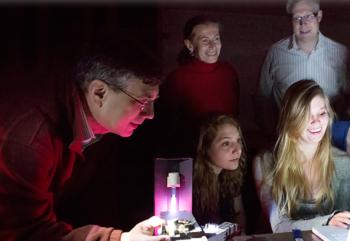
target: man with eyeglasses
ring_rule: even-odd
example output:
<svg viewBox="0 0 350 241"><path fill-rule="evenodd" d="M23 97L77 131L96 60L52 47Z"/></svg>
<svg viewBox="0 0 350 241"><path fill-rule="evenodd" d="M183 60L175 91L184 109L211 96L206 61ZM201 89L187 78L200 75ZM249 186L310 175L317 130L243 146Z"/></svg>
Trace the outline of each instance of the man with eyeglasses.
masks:
<svg viewBox="0 0 350 241"><path fill-rule="evenodd" d="M347 59L348 51L346 47L328 38L321 33L319 29L323 14L320 8L319 0L288 0L286 6L287 13L291 16L293 34L287 38L283 39L272 45L268 52L261 70L258 94L256 104L259 105L257 116L260 125L270 134L274 132L276 124L277 113L281 105L281 101L286 90L291 84L302 79L313 79L319 84L330 98L334 107L339 114L344 111L345 99L344 95L348 90L347 69Z"/></svg>
<svg viewBox="0 0 350 241"><path fill-rule="evenodd" d="M149 59L145 54L140 53L132 54L133 48L129 48L126 53L116 52L113 59L100 54L85 59L78 65L77 83L66 85L63 92L59 92L53 104L43 103L39 106L24 108L16 107L17 114L12 115L6 112L6 118L0 116L0 240L5 241L21 240L46 241L152 241L170 240L167 235L153 236L154 227L162 224L162 219L155 217L151 218L139 223L128 232L96 225L88 225L73 229L71 225L58 218L56 214L57 204L72 174L73 167L78 159L84 159L85 149L98 140L100 135L111 133L124 137L130 137L134 130L146 120L154 117L153 105L158 95L160 81L158 68Z"/></svg>

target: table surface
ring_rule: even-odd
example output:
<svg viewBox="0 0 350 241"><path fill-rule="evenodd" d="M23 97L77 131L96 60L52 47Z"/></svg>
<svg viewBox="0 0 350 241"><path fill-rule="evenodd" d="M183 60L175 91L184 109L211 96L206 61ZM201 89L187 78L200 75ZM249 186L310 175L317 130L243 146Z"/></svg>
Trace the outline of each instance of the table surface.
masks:
<svg viewBox="0 0 350 241"><path fill-rule="evenodd" d="M260 234L245 236L237 236L233 238L233 241L294 241L293 236L291 232L287 233L280 233ZM322 241L322 240L312 233L312 231L303 231L302 233L304 241Z"/></svg>

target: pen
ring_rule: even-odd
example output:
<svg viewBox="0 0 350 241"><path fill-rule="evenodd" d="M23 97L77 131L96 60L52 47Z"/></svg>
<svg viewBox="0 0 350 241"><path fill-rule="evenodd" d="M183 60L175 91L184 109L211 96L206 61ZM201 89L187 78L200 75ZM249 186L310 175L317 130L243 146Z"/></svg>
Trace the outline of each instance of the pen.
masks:
<svg viewBox="0 0 350 241"><path fill-rule="evenodd" d="M300 229L293 229L292 232L294 241L303 241L302 233Z"/></svg>

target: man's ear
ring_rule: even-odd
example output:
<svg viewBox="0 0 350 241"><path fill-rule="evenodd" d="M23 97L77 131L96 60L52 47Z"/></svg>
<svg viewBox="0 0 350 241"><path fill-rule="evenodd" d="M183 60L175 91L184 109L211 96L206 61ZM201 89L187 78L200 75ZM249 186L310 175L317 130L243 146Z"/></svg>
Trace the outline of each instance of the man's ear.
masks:
<svg viewBox="0 0 350 241"><path fill-rule="evenodd" d="M92 81L91 81L88 87L88 94L90 97L90 99L100 107L103 105L103 102L106 96L106 95L108 88L107 84L104 82L100 80L94 80Z"/></svg>
<svg viewBox="0 0 350 241"><path fill-rule="evenodd" d="M191 53L193 53L194 49L194 48L190 40L186 39L185 38L184 43L186 47L189 51Z"/></svg>
<svg viewBox="0 0 350 241"><path fill-rule="evenodd" d="M321 22L323 15L323 14L322 10L319 10L317 14L317 19L319 23Z"/></svg>

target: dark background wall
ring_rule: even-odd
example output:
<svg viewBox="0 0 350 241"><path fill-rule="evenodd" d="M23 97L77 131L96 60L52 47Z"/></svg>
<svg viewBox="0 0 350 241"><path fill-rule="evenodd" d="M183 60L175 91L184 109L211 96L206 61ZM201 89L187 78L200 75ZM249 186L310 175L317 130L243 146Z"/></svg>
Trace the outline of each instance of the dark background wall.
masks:
<svg viewBox="0 0 350 241"><path fill-rule="evenodd" d="M43 94L43 90L54 88L54 79L69 77L66 74L75 66L77 58L81 55L89 44L100 43L104 40L111 42L125 36L137 39L140 44L151 51L156 52L157 41L156 36L156 10L148 4L146 8L143 3L136 6L112 3L106 4L99 4L95 3L87 4L39 3L33 2L29 4L8 4L0 3L0 21L1 37L0 41L1 61L0 72L8 78L2 80L3 86L1 94L8 88L12 93L17 92L22 99L28 96L39 98Z"/></svg>
<svg viewBox="0 0 350 241"><path fill-rule="evenodd" d="M284 9L284 2L252 0L250 1L222 1L208 2L192 1L188 3L167 3L163 2L126 4L117 2L84 4L75 2L74 4L60 3L53 4L32 2L28 4L19 3L15 4L0 3L0 27L1 31L0 44L0 104L12 104L12 100L23 101L43 101L55 88L55 81L64 81L69 77L78 56L83 52L85 44L105 39L116 39L126 35L132 38L149 51L160 58L165 75L176 67L176 56L182 45L182 28L186 20L193 15L205 13L213 15L221 19L224 26L222 58L235 66L239 74L241 83L240 120L252 156L259 147L259 134L254 121L254 111L251 95L254 91L265 52L272 43L290 34L290 24ZM109 134L99 143L86 151L90 159L79 167L75 173L89 175L89 180L82 184L82 189L73 197L62 216L77 225L92 223L129 229L138 221L153 214L153 161L155 150L154 132L158 129L150 121L139 128L131 138L123 139ZM345 1L329 1L323 5L324 14L321 29L324 34L350 47L350 5ZM267 230L256 217L259 211L258 204L254 196L249 196L244 199L248 213L249 232L263 232ZM243 192L252 193L254 188L248 171L247 183Z"/></svg>

